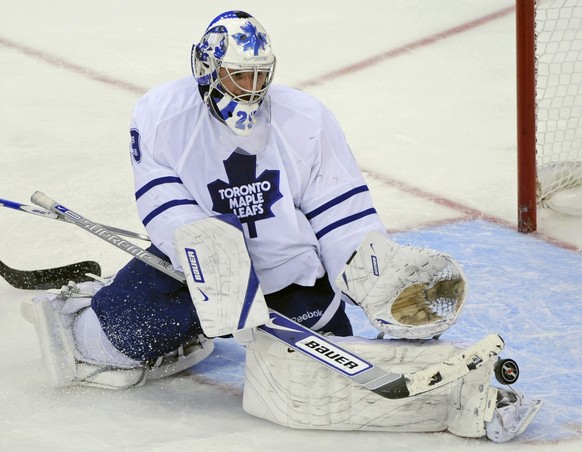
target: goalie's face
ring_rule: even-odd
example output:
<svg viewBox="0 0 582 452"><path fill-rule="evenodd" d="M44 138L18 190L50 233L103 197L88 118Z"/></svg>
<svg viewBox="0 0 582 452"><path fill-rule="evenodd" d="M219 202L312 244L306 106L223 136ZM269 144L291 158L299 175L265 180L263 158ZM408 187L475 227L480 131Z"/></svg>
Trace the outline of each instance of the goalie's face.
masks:
<svg viewBox="0 0 582 452"><path fill-rule="evenodd" d="M219 70L219 76L220 84L225 91L235 100L240 101L247 102L251 104L262 99L266 91L267 85L268 70L260 70L260 68L255 68L250 70L238 69L230 69L222 67Z"/></svg>

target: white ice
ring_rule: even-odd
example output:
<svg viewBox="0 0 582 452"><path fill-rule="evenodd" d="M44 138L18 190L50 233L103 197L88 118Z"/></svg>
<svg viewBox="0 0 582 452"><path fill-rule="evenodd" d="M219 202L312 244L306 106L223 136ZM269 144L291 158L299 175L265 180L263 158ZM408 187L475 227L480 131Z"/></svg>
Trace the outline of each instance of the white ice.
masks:
<svg viewBox="0 0 582 452"><path fill-rule="evenodd" d="M241 408L244 351L229 340L218 341L214 356L183 374L128 391L114 392L85 388L51 389L43 372L33 327L20 317L20 303L36 293L16 290L0 280L0 451L75 450L204 451L312 451L449 450L573 451L582 448L582 329L582 219L544 211L540 212L540 233L525 236L516 231L515 18L512 0L400 0L186 1L158 2L153 0L51 1L0 1L0 198L29 203L30 195L38 189L92 220L144 233L136 213L128 148L128 123L136 99L151 86L190 74L190 49L212 17L227 9L244 9L255 15L269 30L278 59L276 82L302 88L328 104L337 116L367 178L383 220L397 241L438 248L456 256L469 276L470 290L467 306L457 325L445 334L448 339L475 340L490 332L499 332L507 342L506 356L518 360L522 374L515 388L546 401L543 409L523 436L505 445L456 437L448 433L424 434L294 431L248 416ZM1 208L0 215L0 259L17 269L40 269L87 259L99 261L105 274L112 274L128 261L128 256L76 227ZM358 311L351 310L358 335L372 337L375 333Z"/></svg>

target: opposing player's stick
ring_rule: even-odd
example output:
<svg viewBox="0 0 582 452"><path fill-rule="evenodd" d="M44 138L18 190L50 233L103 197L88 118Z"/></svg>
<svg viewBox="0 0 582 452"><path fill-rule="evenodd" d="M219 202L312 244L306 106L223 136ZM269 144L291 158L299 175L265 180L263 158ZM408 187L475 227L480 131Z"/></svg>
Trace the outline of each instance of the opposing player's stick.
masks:
<svg viewBox="0 0 582 452"><path fill-rule="evenodd" d="M53 288L58 288L64 285L67 285L69 281L81 281L90 279L85 276L88 273L101 276L101 267L97 262L91 261L83 261L58 267L36 270L18 270L7 266L4 262L0 261L0 276L8 282L12 286L19 289L30 290L45 290Z"/></svg>
<svg viewBox="0 0 582 452"><path fill-rule="evenodd" d="M270 318L267 324L259 326L258 330L288 345L327 366L352 381L385 398L398 399L420 394L445 385L477 369L487 362L497 358L504 347L504 341L496 334L489 335L471 347L460 352L444 362L429 366L425 369L408 374L404 374L387 372L355 354L348 351L315 332L308 329L275 311L270 310ZM181 282L186 285L186 279L183 273L178 271L169 263L119 237L101 225L93 222L60 204L40 192L36 192L31 198L34 203L60 216L106 241Z"/></svg>

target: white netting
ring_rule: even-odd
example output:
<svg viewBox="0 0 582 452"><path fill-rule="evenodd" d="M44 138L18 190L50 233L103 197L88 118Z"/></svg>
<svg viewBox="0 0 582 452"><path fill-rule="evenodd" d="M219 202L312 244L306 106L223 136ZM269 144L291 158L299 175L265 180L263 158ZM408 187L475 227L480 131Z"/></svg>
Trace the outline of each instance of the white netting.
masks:
<svg viewBox="0 0 582 452"><path fill-rule="evenodd" d="M555 192L582 184L582 0L537 0L536 5L536 57L537 61L536 74L536 128L538 180L538 200L543 205Z"/></svg>

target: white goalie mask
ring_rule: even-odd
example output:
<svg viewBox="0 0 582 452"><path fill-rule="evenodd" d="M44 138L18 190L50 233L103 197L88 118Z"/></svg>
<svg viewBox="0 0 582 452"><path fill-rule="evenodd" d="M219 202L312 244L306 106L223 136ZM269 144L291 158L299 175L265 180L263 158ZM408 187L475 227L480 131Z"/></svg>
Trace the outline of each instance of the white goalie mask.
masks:
<svg viewBox="0 0 582 452"><path fill-rule="evenodd" d="M198 84L205 103L214 117L225 124L237 135L249 136L256 121L256 115L266 96L274 74L276 59L271 50L270 39L265 30L253 16L241 11L228 11L218 16L211 22L201 40L192 47L191 62L193 74Z"/></svg>

